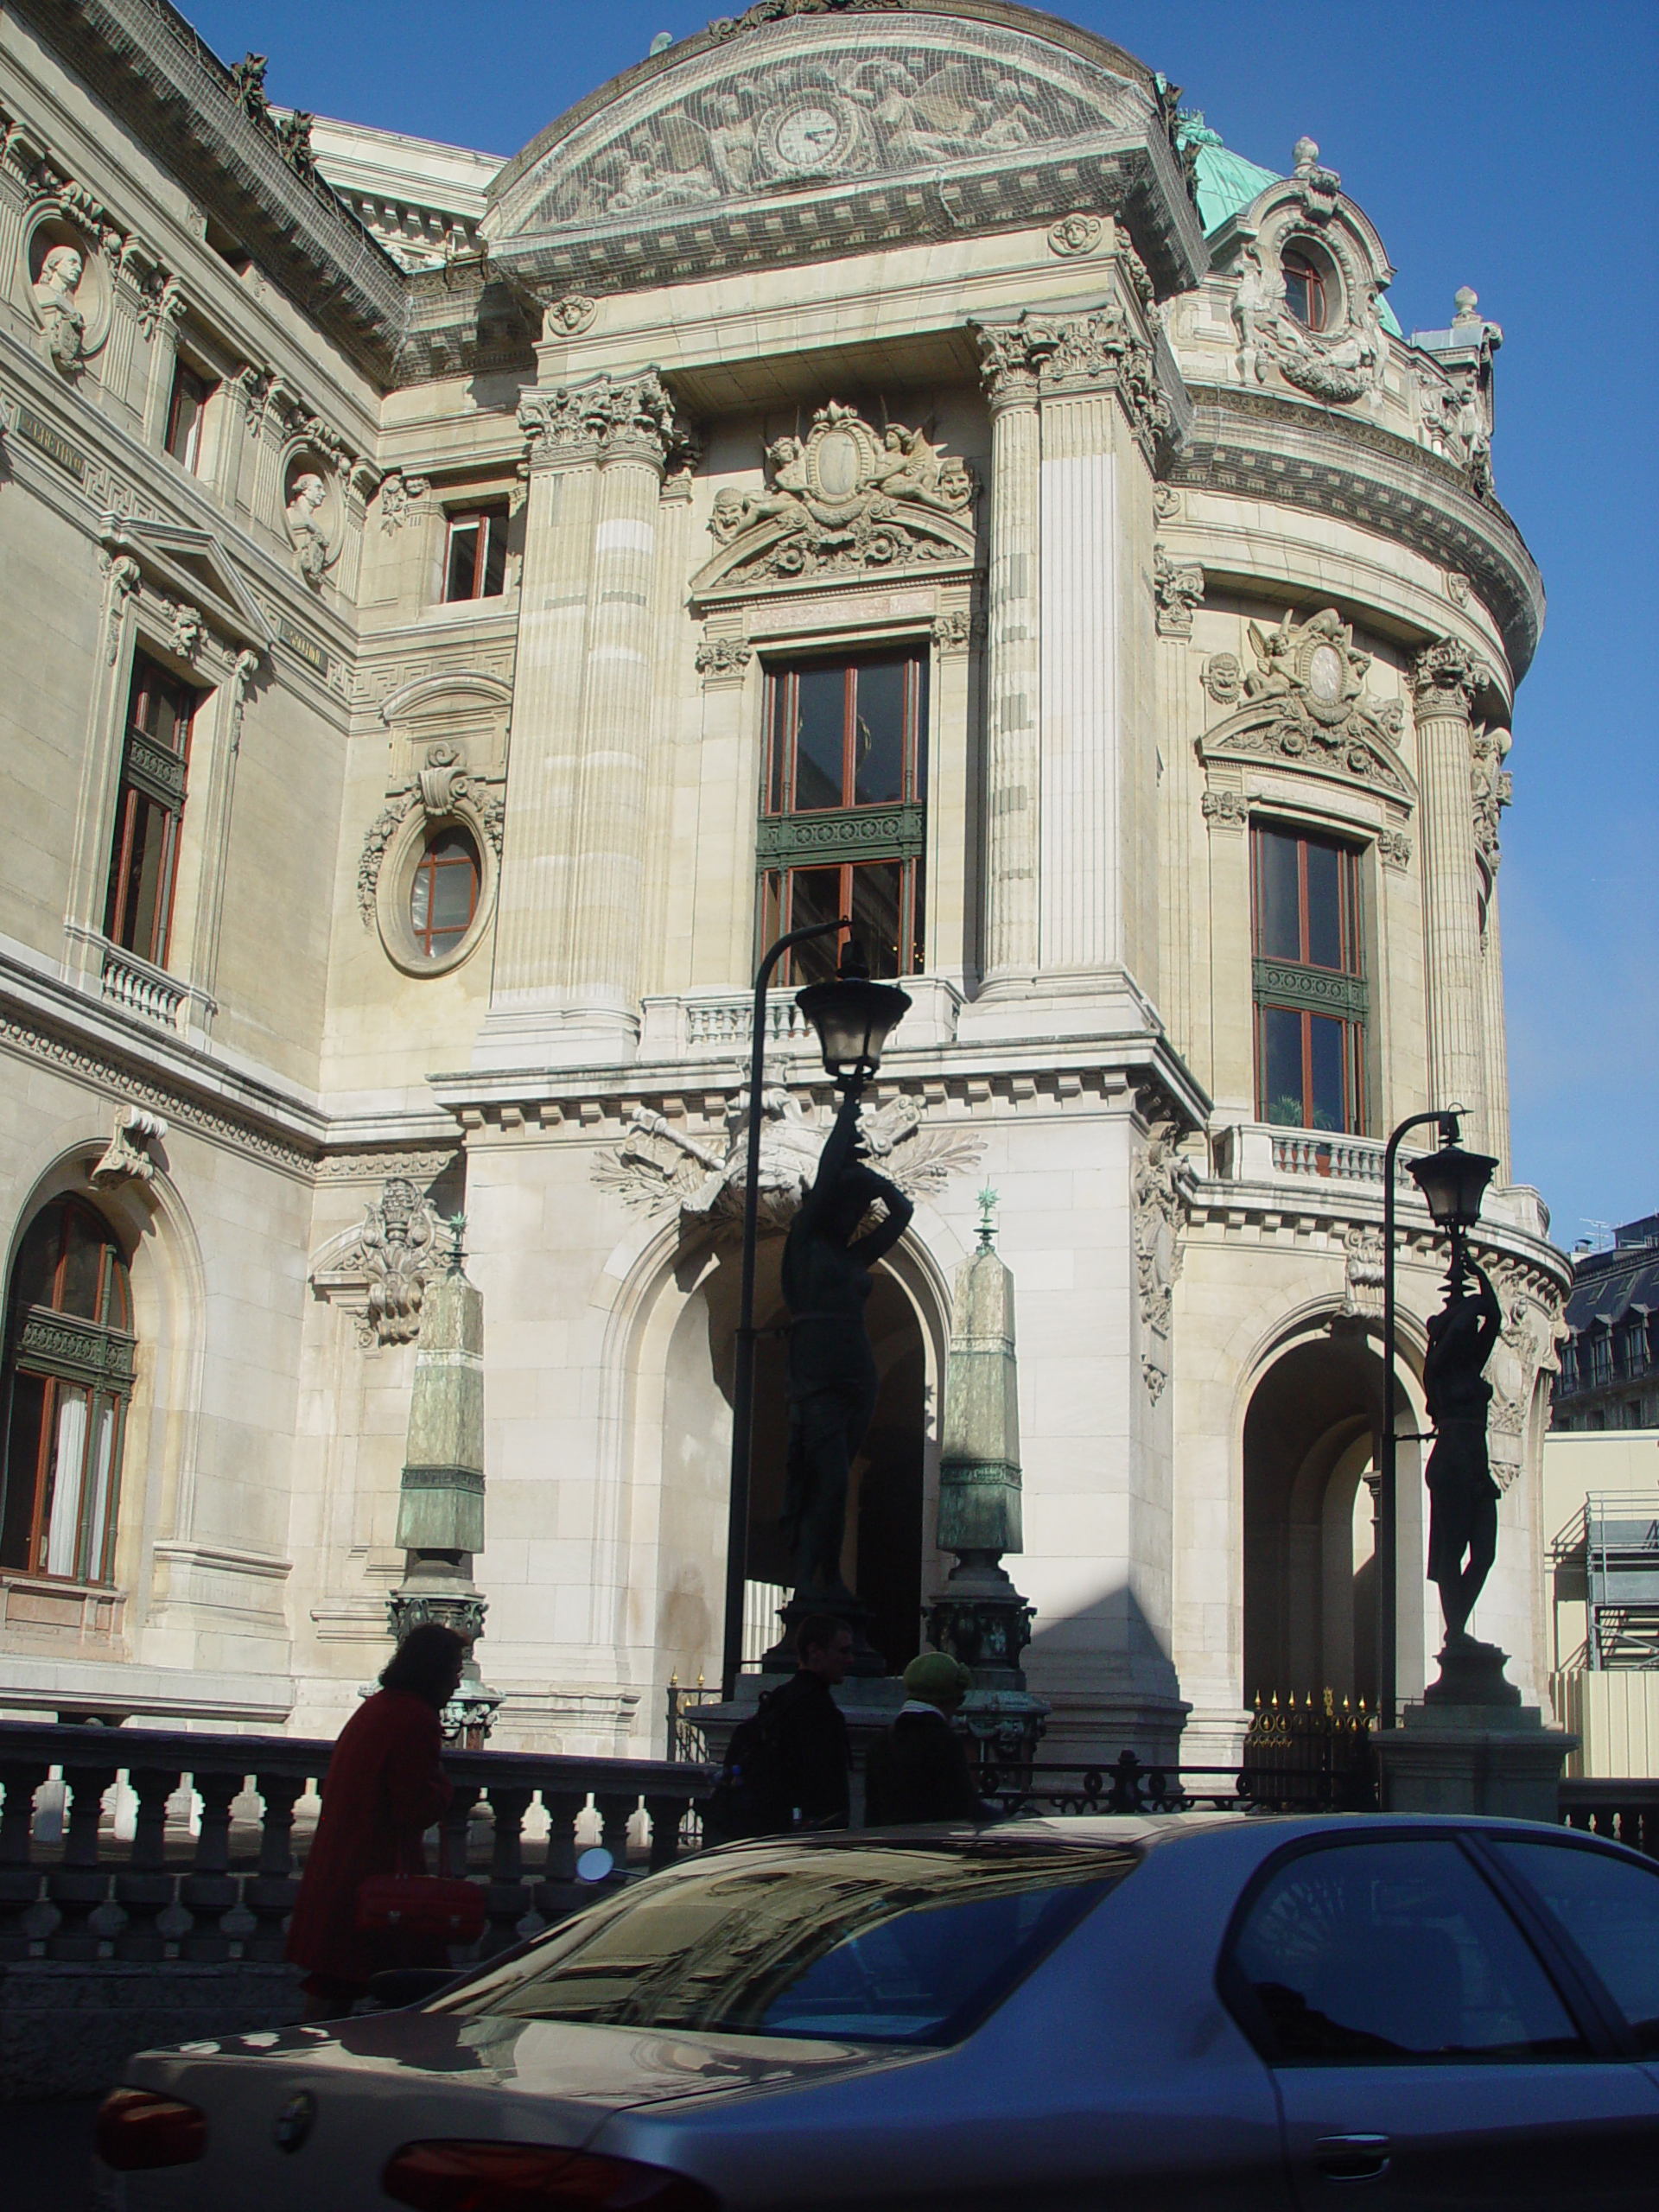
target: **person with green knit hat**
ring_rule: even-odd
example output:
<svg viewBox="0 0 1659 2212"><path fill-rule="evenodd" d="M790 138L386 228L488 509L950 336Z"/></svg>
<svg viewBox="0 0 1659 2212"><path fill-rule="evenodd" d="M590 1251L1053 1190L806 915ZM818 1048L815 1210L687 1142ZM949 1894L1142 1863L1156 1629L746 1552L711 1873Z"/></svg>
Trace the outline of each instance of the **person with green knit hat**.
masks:
<svg viewBox="0 0 1659 2212"><path fill-rule="evenodd" d="M934 1650L919 1654L904 1670L906 1700L892 1726L871 1742L866 1768L866 1823L870 1827L943 1822L981 1821L996 1816L995 1809L981 1800L974 1786L963 1743L950 1723L973 1681L969 1670L948 1654Z"/></svg>

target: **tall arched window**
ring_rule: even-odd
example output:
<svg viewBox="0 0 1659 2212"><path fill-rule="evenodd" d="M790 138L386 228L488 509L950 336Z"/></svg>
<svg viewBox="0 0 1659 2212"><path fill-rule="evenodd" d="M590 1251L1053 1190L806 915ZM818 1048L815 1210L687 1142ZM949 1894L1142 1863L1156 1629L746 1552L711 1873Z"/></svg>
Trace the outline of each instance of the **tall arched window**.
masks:
<svg viewBox="0 0 1659 2212"><path fill-rule="evenodd" d="M67 1196L47 1205L29 1225L13 1271L6 1319L3 1491L0 1493L0 1568L98 1583L111 1580L124 1419L135 1371L130 1293L125 1257L111 1229L89 1205Z"/></svg>

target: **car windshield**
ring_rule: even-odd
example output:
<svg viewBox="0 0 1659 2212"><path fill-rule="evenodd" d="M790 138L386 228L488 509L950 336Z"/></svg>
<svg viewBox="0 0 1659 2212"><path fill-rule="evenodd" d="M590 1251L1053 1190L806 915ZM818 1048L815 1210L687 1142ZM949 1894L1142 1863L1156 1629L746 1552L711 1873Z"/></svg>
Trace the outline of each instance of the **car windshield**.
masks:
<svg viewBox="0 0 1659 2212"><path fill-rule="evenodd" d="M806 1847L749 1847L664 1873L561 1928L499 1969L483 1974L431 2007L451 2013L782 2037L925 2044L949 2042L969 2031L1138 1861L1128 1846L1071 1844L1003 1835L965 1840L829 1840Z"/></svg>

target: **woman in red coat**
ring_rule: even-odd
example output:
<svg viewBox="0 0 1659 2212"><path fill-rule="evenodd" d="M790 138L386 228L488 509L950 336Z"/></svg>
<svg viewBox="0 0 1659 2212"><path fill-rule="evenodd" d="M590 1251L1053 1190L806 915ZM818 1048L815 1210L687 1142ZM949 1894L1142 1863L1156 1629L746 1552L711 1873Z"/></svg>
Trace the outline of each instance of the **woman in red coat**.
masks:
<svg viewBox="0 0 1659 2212"><path fill-rule="evenodd" d="M286 1945L288 1960L306 1968L304 2019L315 2022L348 2015L375 1973L391 1967L444 1963L442 1946L430 1947L430 1956L413 1956L409 1939L364 1933L355 1925L359 1891L372 1875L425 1872L423 1834L442 1816L453 1795L441 1769L441 1709L458 1688L465 1648L461 1637L446 1626L428 1623L412 1628L379 1677L382 1688L354 1713L337 1739L324 1780L321 1817L302 1878Z"/></svg>

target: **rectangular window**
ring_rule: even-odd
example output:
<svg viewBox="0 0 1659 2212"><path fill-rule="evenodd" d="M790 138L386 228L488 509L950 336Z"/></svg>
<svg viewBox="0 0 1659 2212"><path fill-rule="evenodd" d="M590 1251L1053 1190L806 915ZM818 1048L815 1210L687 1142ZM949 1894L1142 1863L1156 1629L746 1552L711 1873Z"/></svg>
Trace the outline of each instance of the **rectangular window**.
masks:
<svg viewBox="0 0 1659 2212"><path fill-rule="evenodd" d="M135 663L105 906L105 934L111 942L160 967L165 965L181 826L185 798L191 719L196 702L196 694L141 655Z"/></svg>
<svg viewBox="0 0 1659 2212"><path fill-rule="evenodd" d="M1257 1114L1271 1124L1340 1134L1359 1134L1364 1128L1365 1052L1368 996L1363 970L1357 852L1338 843L1259 824L1252 829L1252 914Z"/></svg>
<svg viewBox="0 0 1659 2212"><path fill-rule="evenodd" d="M758 838L760 873L759 921L762 946L791 930L849 915L877 977L917 973L924 964L926 658L913 650L771 667L767 676L766 760ZM797 986L835 973L838 940L830 934L786 956L779 980Z"/></svg>
<svg viewBox="0 0 1659 2212"><path fill-rule="evenodd" d="M500 595L505 588L508 509L505 503L454 513L449 517L444 600L448 603Z"/></svg>
<svg viewBox="0 0 1659 2212"><path fill-rule="evenodd" d="M203 419L213 385L181 360L175 369L166 433L165 450L188 470L195 474L200 463Z"/></svg>

